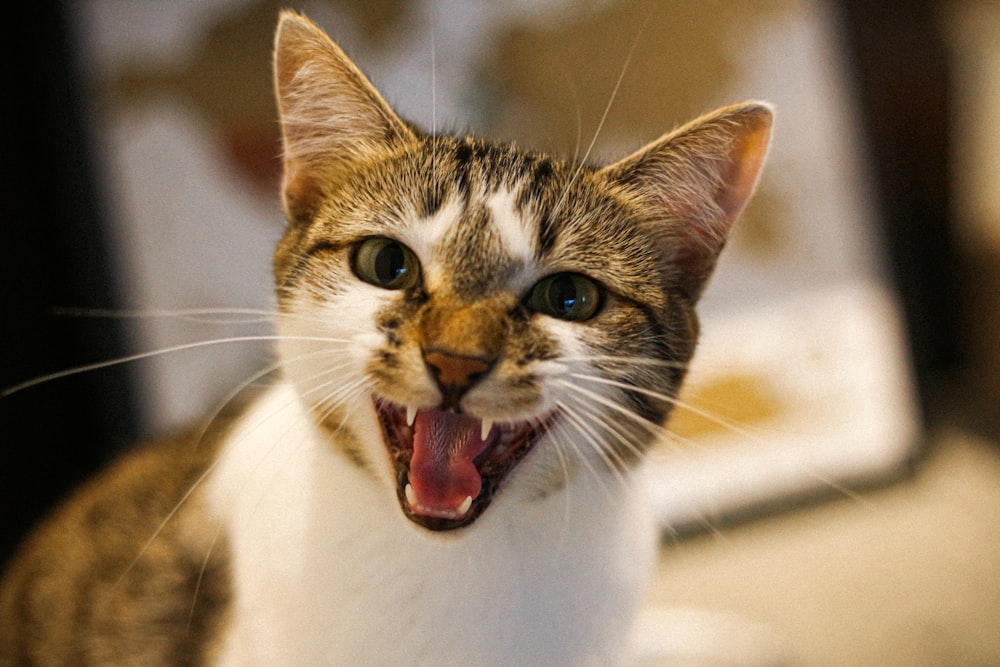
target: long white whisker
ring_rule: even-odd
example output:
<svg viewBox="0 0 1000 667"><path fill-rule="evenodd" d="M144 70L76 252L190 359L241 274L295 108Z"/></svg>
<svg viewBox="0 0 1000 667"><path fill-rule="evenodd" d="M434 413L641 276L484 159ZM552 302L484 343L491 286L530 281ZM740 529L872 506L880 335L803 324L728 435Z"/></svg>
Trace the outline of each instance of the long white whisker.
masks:
<svg viewBox="0 0 1000 667"><path fill-rule="evenodd" d="M689 366L689 362L632 356L608 355L577 355L578 356L564 356L561 360L565 362L575 362L598 363L602 362L619 364L633 366L649 366L665 368L685 368Z"/></svg>
<svg viewBox="0 0 1000 667"><path fill-rule="evenodd" d="M570 446L569 443L565 444L561 442L561 438L566 436L565 431L565 425L558 419L550 431L554 450L562 471L564 483L563 526L564 532L570 525L570 514L572 503L572 488L570 484L571 477L570 468L564 446Z"/></svg>
<svg viewBox="0 0 1000 667"><path fill-rule="evenodd" d="M765 444L762 439L747 429L730 420L724 419L680 399L662 393L603 377L579 373L568 373L570 377L639 393L672 404L676 407L690 412L719 425L757 444ZM819 482L852 499L859 501L864 501L863 497L828 477L802 466L802 472ZM623 414L627 414L639 421L641 418L609 400L602 400L600 394L593 393L567 382L566 385ZM693 440L682 437L666 428L658 428L658 430L672 440L691 445L698 445ZM642 419L639 423L649 423Z"/></svg>
<svg viewBox="0 0 1000 667"><path fill-rule="evenodd" d="M581 396L602 406L611 408L618 412L628 415L636 422L648 428L649 422L638 415L627 410L600 394L585 391L579 391L580 388L575 385L568 385L571 389L576 390L577 401ZM639 456L639 450L627 439L628 437L613 420L606 420L595 424L595 427L603 429ZM717 529L706 517L704 523L707 529L714 533L718 533ZM573 425L578 431L582 428L589 432L593 432L593 427L581 426L575 421ZM658 428L661 433L669 433L666 429Z"/></svg>
<svg viewBox="0 0 1000 667"><path fill-rule="evenodd" d="M723 419L695 407L685 402L654 391L641 388L617 381L585 374L571 373L572 377L638 392L668 402L673 403L676 407L690 411L722 426L758 445L765 444L763 440L746 429L741 427L729 420ZM865 498L826 475L822 475L804 465L799 465L802 473L838 492L847 497L859 502L868 502ZM661 429L663 433L676 440L682 438L668 429ZM694 441L684 438L684 442L691 443ZM605 403L610 407L614 407L614 403ZM576 386L568 383L572 387ZM581 391L586 391L577 387Z"/></svg>
<svg viewBox="0 0 1000 667"><path fill-rule="evenodd" d="M598 376L575 373L571 373L570 376L579 379L632 391L669 403L679 408L686 410L726 428L737 434L757 443L761 442L760 438L734 422L717 416L698 408L683 400L659 392Z"/></svg>
<svg viewBox="0 0 1000 667"><path fill-rule="evenodd" d="M566 419L560 423L573 428L583 441L592 444L598 440L596 434L590 431L587 425L580 420L573 410L568 408L561 402L557 402L557 407ZM565 444L577 450L578 454L576 458L585 466L592 478L600 482L601 477L590 461L589 457L584 456L576 439L567 434ZM604 461L605 465L609 470L614 471L615 466L605 458L606 454L599 445L594 448ZM606 487L604 492L611 493Z"/></svg>
<svg viewBox="0 0 1000 667"><path fill-rule="evenodd" d="M317 387L310 389L303 397L319 392L330 386L337 386L337 390L330 392L324 392L319 398L313 399L311 407L314 409L324 409L321 413L321 419L325 419L331 414L336 411L339 406L343 404L344 399L355 393L359 389L365 385L364 378L360 378L351 383L338 385L339 380L335 379Z"/></svg>
<svg viewBox="0 0 1000 667"><path fill-rule="evenodd" d="M580 152L582 145L582 135L583 131L582 124L582 110L577 88L570 79L569 86L570 87L575 115L576 133L573 154L573 162L578 163Z"/></svg>
<svg viewBox="0 0 1000 667"><path fill-rule="evenodd" d="M205 423L201 429L196 439L196 442L202 442L207 431L226 407L232 401L250 386L254 383L279 369L288 362L280 359L265 366L254 373L223 397L218 403L210 418ZM291 361L296 361L303 357L318 356L322 353L302 354Z"/></svg>
<svg viewBox="0 0 1000 667"><path fill-rule="evenodd" d="M153 532L134 558L121 574L116 585L120 582L137 563L171 520L191 496L212 472L215 468L228 455L228 450L222 450L219 455L191 485ZM281 362L276 362L255 373L249 378L240 384L238 388L229 393L220 403L215 412L215 416L208 420L196 438L194 442L202 442L206 433L217 416L231 400L252 383L281 366Z"/></svg>
<svg viewBox="0 0 1000 667"><path fill-rule="evenodd" d="M0 391L0 398L6 397L29 388L48 382L75 375L183 351L235 343L286 340L313 341L330 343L347 341L319 336L254 335L219 338L182 344L162 349L133 354L118 358L79 366L72 368L43 375L18 384Z"/></svg>
<svg viewBox="0 0 1000 667"><path fill-rule="evenodd" d="M434 136L437 132L437 125L436 102L437 96L436 92L437 84L436 61L436 37L433 16L430 25L431 73L431 135Z"/></svg>
<svg viewBox="0 0 1000 667"><path fill-rule="evenodd" d="M206 552L205 558L203 559L195 585L189 610L188 619L188 629L190 629L197 606L197 602L207 568L216 545L222 533L222 523L218 522L211 542Z"/></svg>
<svg viewBox="0 0 1000 667"><path fill-rule="evenodd" d="M235 490L238 495L246 492L247 487L256 476L260 474L263 466L270 461L275 452L284 442L283 436L278 436L270 446L255 463L244 478L238 489ZM296 441L287 453L285 460L268 466L266 472L272 472L279 469L305 445L305 441ZM260 426L269 421L282 415L286 406L276 406L273 410L266 414L259 415L255 427ZM213 466L230 453L227 447L221 454ZM294 427L294 423L285 424L286 433ZM266 494L262 494L258 502L263 502Z"/></svg>
<svg viewBox="0 0 1000 667"><path fill-rule="evenodd" d="M121 574L116 585L126 576L146 552L151 544L157 539L169 522L227 454L229 450L223 450L198 478L191 485L153 532L134 558ZM265 376L280 367L282 362L275 362L253 374L241 383L221 400L216 408L212 417L207 420L194 439L195 443L201 443L212 424L218 416L233 399L254 382ZM199 580L196 586L196 595L201 581L201 574L199 574ZM203 572L208 560L207 556L202 571ZM192 607L192 614L194 607L194 601Z"/></svg>
<svg viewBox="0 0 1000 667"><path fill-rule="evenodd" d="M232 325L241 324L254 324L272 321L274 317L274 311L263 309L230 307L218 308L151 309L132 310L128 309L102 309L57 307L52 310L54 314L62 316L115 319L164 319L171 318L183 320L191 320L199 323ZM205 319L210 316L232 316L234 319Z"/></svg>
<svg viewBox="0 0 1000 667"><path fill-rule="evenodd" d="M344 380L340 374L344 369L348 369L355 363L353 359L345 359L341 350L325 349L300 355L284 362L288 365L298 363L304 360L328 357L332 358L336 363L325 365L312 374L301 378L302 384L308 388L303 393L303 398L323 391L328 387ZM327 380L316 383L320 378L330 378Z"/></svg>
<svg viewBox="0 0 1000 667"><path fill-rule="evenodd" d="M555 217L583 169L593 150L606 122L614 102L620 90L623 81L639 43L642 34L645 28L645 23L639 30L634 38L618 76L609 99L605 107L597 127L585 153L569 182L565 187L552 210L551 216Z"/></svg>
<svg viewBox="0 0 1000 667"><path fill-rule="evenodd" d="M600 428L612 436L631 453L637 457L641 457L643 452L614 421L606 420L599 420L587 412L584 412L595 426ZM623 460L619 460L618 464L623 468L627 467ZM580 402L580 396L578 395L573 397L575 401ZM595 432L595 441L600 439ZM592 402L594 402L594 398L586 397ZM608 405L604 401L600 405Z"/></svg>
<svg viewBox="0 0 1000 667"><path fill-rule="evenodd" d="M619 432L614 429L611 423L596 419L591 415L585 413L580 419L581 426L586 425L587 431L593 434L593 438L590 444L597 450L606 466L611 470L619 482L624 485L626 482L625 475L629 469L627 461L616 449L603 446L605 438L601 437L600 431L610 434L626 449L630 451L636 451L635 444L630 442Z"/></svg>
<svg viewBox="0 0 1000 667"><path fill-rule="evenodd" d="M285 366L289 366L301 363L306 360L321 360L328 357L333 358L337 363L323 366L310 375L301 377L302 383L307 386L311 386L314 380L330 375L335 372L351 366L352 360L342 358L342 350L336 349L323 349L303 353L291 358L282 361Z"/></svg>
<svg viewBox="0 0 1000 667"><path fill-rule="evenodd" d="M609 407L622 414L628 415L637 423L649 429L650 424L647 420L620 406L616 403L600 394L581 389L580 387L567 383L571 388L604 406ZM706 516L701 521L708 530L717 535L722 535L717 528ZM675 438L680 437L672 433L668 429L660 427L656 427L656 432ZM631 386L612 381L608 381L609 384L623 388L631 388ZM588 376L581 376L585 379L595 379ZM673 528L667 527L675 534L677 533ZM683 450L678 451L683 454Z"/></svg>
<svg viewBox="0 0 1000 667"><path fill-rule="evenodd" d="M215 459L190 486L170 511L159 524L150 537L143 545L135 557L124 570L116 581L114 585L116 587L121 584L125 577L134 567L161 533L166 526L179 511L185 503L204 481L214 470L223 458L220 456Z"/></svg>
<svg viewBox="0 0 1000 667"><path fill-rule="evenodd" d="M568 389L588 397L597 403L625 416L657 436L663 432L663 429L660 425L653 423L614 401L598 393L585 389L565 380L556 380L555 383Z"/></svg>

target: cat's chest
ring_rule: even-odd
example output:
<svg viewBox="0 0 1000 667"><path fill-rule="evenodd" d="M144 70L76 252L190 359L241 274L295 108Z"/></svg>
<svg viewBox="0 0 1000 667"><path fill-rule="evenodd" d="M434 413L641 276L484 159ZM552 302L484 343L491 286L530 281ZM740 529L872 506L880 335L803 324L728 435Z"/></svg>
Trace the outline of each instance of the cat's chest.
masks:
<svg viewBox="0 0 1000 667"><path fill-rule="evenodd" d="M603 484L621 485L621 480L589 478L545 499L531 500L512 494L469 529L437 535L404 519L390 491L362 469L352 466L309 426L292 392L281 384L244 417L223 454L211 483L210 502L222 519L232 549L234 605L220 665L281 664L608 664L612 641L627 623L652 557L652 529L632 488L596 488Z"/></svg>

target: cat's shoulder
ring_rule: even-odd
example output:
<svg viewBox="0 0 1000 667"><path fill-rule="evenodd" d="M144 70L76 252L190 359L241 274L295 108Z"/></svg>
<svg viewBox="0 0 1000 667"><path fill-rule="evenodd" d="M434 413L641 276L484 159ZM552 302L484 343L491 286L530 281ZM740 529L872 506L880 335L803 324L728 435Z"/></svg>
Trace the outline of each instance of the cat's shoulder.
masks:
<svg viewBox="0 0 1000 667"><path fill-rule="evenodd" d="M218 447L227 429L228 419L208 430L200 429L152 441L122 454L95 477L81 485L40 524L9 563L0 585L0 664L33 649L62 652L51 656L61 661L81 650L106 650L123 661L115 664L134 664L132 658L149 659L145 664L169 664L178 655L154 654L156 641L147 646L142 657L117 653L129 643L120 641L133 630L136 637L146 636L153 625L161 637L197 636L192 629L216 624L218 614L209 612L228 605L228 550L226 539L208 515L201 493L202 482L217 459ZM171 653L179 646L187 659L202 652L201 641L164 642L161 648ZM100 628L114 628L118 638L103 635ZM89 637L89 649L78 645L79 637Z"/></svg>

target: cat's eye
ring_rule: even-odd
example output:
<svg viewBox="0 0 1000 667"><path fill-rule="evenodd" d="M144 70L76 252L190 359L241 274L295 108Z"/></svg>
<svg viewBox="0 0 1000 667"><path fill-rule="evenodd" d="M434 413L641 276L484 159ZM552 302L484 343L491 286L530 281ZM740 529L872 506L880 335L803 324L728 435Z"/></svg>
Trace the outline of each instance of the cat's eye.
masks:
<svg viewBox="0 0 1000 667"><path fill-rule="evenodd" d="M592 280L582 275L574 273L560 273L545 278L534 286L527 299L527 305L534 311L561 319L573 321L583 321L595 316L601 304L601 288Z"/></svg>
<svg viewBox="0 0 1000 667"><path fill-rule="evenodd" d="M374 237L362 241L357 247L353 256L352 269L360 279L373 285L387 289L398 290L407 288L415 284L419 278L420 272L419 262L412 250L395 240L383 237Z"/></svg>

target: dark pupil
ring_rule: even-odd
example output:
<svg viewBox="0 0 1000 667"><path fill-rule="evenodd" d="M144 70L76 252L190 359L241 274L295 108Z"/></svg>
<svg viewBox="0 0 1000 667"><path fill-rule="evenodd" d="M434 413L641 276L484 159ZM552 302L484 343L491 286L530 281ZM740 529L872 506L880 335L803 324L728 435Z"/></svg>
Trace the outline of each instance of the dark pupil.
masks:
<svg viewBox="0 0 1000 667"><path fill-rule="evenodd" d="M579 296L574 282L569 276L564 276L553 280L549 289L549 298L551 306L558 312L565 313L571 312L577 303Z"/></svg>
<svg viewBox="0 0 1000 667"><path fill-rule="evenodd" d="M403 249L397 244L391 243L379 250L375 258L374 267L375 274L379 281L383 283L392 283L401 276L406 273L405 257Z"/></svg>

